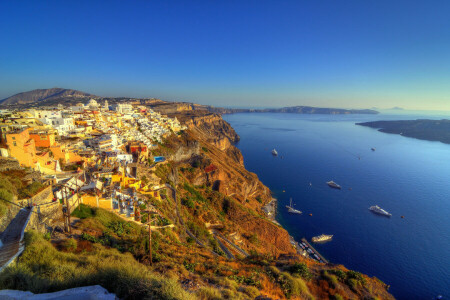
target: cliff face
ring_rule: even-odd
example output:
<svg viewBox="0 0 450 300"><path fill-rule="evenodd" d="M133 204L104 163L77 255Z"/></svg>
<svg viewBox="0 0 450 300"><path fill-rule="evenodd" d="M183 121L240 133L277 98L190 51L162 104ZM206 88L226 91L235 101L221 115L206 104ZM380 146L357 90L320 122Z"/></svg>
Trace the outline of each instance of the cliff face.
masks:
<svg viewBox="0 0 450 300"><path fill-rule="evenodd" d="M358 273L349 271L342 266L321 264L297 255L290 242L289 235L286 230L270 221L263 213L261 208L272 199L270 191L258 178L256 174L250 172L245 169L241 152L232 144L240 139L233 128L218 115L203 111L183 111L172 115L190 128L179 137L175 137L167 143L177 143L171 158L179 169L182 183L178 185L181 203L190 197L199 197L191 194L181 185L188 184L200 194L203 199L182 209L186 219L199 224L214 224L215 228L249 253L257 253L265 257L275 257L277 266L284 270L289 270L291 264L305 263L310 271L311 279L307 283L307 289L318 299L339 299L338 295L346 299L393 299L382 282ZM262 293L276 299L285 299L287 294L279 291L279 283L272 283L276 276L262 283ZM236 268L244 268L244 261L234 261ZM291 297L296 299L311 298L306 294L299 298ZM266 270L267 274L274 274Z"/></svg>

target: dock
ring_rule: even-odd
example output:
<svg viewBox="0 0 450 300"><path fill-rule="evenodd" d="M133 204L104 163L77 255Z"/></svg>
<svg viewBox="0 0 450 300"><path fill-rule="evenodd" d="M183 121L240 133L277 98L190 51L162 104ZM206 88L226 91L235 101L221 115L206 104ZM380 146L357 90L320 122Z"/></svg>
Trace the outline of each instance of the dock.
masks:
<svg viewBox="0 0 450 300"><path fill-rule="evenodd" d="M302 238L301 241L305 244L325 263L328 263L328 260L325 259L311 244L304 238Z"/></svg>

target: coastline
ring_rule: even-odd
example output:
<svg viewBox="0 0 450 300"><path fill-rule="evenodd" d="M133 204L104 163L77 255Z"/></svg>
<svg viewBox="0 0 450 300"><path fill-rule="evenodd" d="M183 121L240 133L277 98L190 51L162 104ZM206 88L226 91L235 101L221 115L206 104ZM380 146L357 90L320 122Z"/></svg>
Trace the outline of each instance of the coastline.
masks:
<svg viewBox="0 0 450 300"><path fill-rule="evenodd" d="M289 235L289 239L291 244L296 250L297 254L301 255L306 258L311 259L320 263L324 263L328 264L330 262L322 255L304 238L301 239L301 244L295 240L295 238L290 234L288 230L281 225L276 219L277 207L278 201L276 198L272 198L272 200L261 208L271 222L281 227L287 231ZM313 256L318 256L316 257Z"/></svg>

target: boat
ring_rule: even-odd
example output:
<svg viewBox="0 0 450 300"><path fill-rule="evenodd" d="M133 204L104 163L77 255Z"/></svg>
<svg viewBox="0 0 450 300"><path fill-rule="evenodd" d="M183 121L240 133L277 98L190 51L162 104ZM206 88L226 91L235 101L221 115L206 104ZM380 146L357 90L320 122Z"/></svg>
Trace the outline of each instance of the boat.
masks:
<svg viewBox="0 0 450 300"><path fill-rule="evenodd" d="M336 189L342 189L340 188L342 187L333 181L329 181L328 183L327 181L328 186L329 186Z"/></svg>
<svg viewBox="0 0 450 300"><path fill-rule="evenodd" d="M317 236L312 238L312 242L318 243L319 242L324 242L328 241L332 239L333 235L327 235L323 234L319 236Z"/></svg>
<svg viewBox="0 0 450 300"><path fill-rule="evenodd" d="M276 149L273 149L271 152L273 156L278 156L278 151L277 153Z"/></svg>
<svg viewBox="0 0 450 300"><path fill-rule="evenodd" d="M375 148L371 148L372 152L373 151L377 150Z"/></svg>
<svg viewBox="0 0 450 300"><path fill-rule="evenodd" d="M296 209L293 207L292 198L290 198L290 205L286 205L286 208L288 208L288 212L291 213L298 214L302 214L302 212L301 211Z"/></svg>
<svg viewBox="0 0 450 300"><path fill-rule="evenodd" d="M377 205L373 206L372 206L368 209L375 213L386 216L390 217L391 216L393 215L391 214L385 210L381 208Z"/></svg>

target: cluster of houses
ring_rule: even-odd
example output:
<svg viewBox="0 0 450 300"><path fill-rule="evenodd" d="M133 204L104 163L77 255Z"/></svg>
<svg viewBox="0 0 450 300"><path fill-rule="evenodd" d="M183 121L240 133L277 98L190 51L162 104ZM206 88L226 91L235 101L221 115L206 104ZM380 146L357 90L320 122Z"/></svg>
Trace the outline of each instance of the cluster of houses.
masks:
<svg viewBox="0 0 450 300"><path fill-rule="evenodd" d="M12 110L0 110L0 156L17 160L21 167L39 171L43 176L55 181L55 197L64 200L71 198L73 202L79 202L120 212L129 216L135 216L135 206L141 204L140 199L144 194L160 200L158 177L149 175L143 180L137 180L137 170L140 166L139 162L152 160L156 163L165 161L159 157L153 157L150 150L158 148L158 144L171 134L176 134L185 129L176 118L170 118L139 104L123 103L110 106L106 100L102 105L92 98L88 103L65 107L61 105L44 109Z"/></svg>

